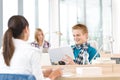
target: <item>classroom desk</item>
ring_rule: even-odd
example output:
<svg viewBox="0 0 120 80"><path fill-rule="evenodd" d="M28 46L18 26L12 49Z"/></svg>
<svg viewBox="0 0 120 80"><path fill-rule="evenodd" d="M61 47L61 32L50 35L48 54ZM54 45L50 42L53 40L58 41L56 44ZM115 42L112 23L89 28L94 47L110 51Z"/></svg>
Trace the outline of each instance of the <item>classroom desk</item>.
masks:
<svg viewBox="0 0 120 80"><path fill-rule="evenodd" d="M64 68L64 72L76 73L76 67L101 67L102 69L102 73L107 74L108 73L112 73L113 71L113 64L95 64L91 65L58 65L46 66L42 66L42 69L46 69L49 68L47 69L51 68L53 69L60 68L58 67Z"/></svg>
<svg viewBox="0 0 120 80"><path fill-rule="evenodd" d="M63 74L64 75L59 78L55 80L120 80L120 68L119 70L120 65L118 64L97 64L95 65L62 65L48 66L44 66L42 67L43 69L52 68L54 69L60 67L64 68ZM77 74L75 70L76 68L77 67L101 67L102 69L102 74L92 75L94 74L90 75L87 75Z"/></svg>
<svg viewBox="0 0 120 80"><path fill-rule="evenodd" d="M111 60L115 60L116 62L116 64L120 64L120 54L117 54L113 53L115 54L104 53L104 52L100 54L101 57L106 58L110 58Z"/></svg>
<svg viewBox="0 0 120 80"><path fill-rule="evenodd" d="M120 73L120 64L113 64L112 67L112 73Z"/></svg>
<svg viewBox="0 0 120 80"><path fill-rule="evenodd" d="M120 54L112 54L111 57L112 60L116 60L116 64L120 64Z"/></svg>
<svg viewBox="0 0 120 80"><path fill-rule="evenodd" d="M58 80L120 80L120 74L116 73L118 74L114 73L115 74L111 73L113 74L109 74L95 75L80 75L74 74L70 76L63 76L57 79Z"/></svg>

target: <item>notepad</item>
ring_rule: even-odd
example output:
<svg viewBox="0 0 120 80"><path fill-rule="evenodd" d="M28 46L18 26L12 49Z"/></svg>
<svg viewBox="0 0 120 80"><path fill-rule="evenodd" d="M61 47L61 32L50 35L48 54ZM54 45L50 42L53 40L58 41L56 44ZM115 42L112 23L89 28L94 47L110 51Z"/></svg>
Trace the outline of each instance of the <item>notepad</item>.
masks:
<svg viewBox="0 0 120 80"><path fill-rule="evenodd" d="M70 56L73 60L74 58L74 56L72 48L67 46L68 47L63 47L50 49L49 48L48 53L49 53L51 62L57 62L62 60L65 56L66 55Z"/></svg>
<svg viewBox="0 0 120 80"><path fill-rule="evenodd" d="M101 75L102 73L102 68L100 67L76 67L76 73L80 75Z"/></svg>

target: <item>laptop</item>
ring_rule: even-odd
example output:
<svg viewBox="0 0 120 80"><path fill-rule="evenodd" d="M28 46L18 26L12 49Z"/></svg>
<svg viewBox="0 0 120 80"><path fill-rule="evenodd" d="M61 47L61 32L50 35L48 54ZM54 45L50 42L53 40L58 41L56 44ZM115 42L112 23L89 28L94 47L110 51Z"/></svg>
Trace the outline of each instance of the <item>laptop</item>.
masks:
<svg viewBox="0 0 120 80"><path fill-rule="evenodd" d="M48 54L49 52L51 62L57 62L62 60L65 56L66 55L70 56L73 60L74 58L74 56L72 48L67 46L67 47L53 48L48 50Z"/></svg>
<svg viewBox="0 0 120 80"><path fill-rule="evenodd" d="M41 53L41 57L42 55L41 60L41 66L50 66L51 64L50 57L48 53Z"/></svg>

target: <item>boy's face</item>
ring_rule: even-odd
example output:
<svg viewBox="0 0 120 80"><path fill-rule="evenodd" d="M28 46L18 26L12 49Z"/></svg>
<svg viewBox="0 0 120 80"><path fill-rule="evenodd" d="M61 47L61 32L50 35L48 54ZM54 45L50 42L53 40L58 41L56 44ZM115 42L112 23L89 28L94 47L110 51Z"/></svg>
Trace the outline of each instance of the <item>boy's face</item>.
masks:
<svg viewBox="0 0 120 80"><path fill-rule="evenodd" d="M88 33L85 33L83 34L82 30L78 29L74 29L73 31L72 29L73 35L73 39L74 37L75 44L82 44L86 42L87 42Z"/></svg>

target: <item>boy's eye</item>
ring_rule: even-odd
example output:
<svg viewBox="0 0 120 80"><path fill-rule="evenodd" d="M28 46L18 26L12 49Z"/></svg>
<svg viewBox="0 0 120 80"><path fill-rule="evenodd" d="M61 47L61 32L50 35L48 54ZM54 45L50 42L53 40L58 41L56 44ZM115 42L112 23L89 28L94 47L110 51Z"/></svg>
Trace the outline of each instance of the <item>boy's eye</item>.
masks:
<svg viewBox="0 0 120 80"><path fill-rule="evenodd" d="M73 37L77 36L78 37L82 35L78 34L77 35L73 35Z"/></svg>
<svg viewBox="0 0 120 80"><path fill-rule="evenodd" d="M75 35L78 36L82 36L79 34Z"/></svg>

